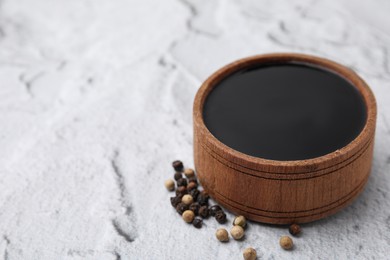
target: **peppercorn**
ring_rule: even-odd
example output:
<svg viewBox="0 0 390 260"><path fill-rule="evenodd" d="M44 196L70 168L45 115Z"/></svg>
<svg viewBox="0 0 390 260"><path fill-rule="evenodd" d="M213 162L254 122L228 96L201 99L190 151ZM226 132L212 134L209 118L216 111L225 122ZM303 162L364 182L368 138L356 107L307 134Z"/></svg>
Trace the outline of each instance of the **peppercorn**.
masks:
<svg viewBox="0 0 390 260"><path fill-rule="evenodd" d="M189 206L182 202L178 203L176 207L176 211L181 215L182 215L184 211L188 210Z"/></svg>
<svg viewBox="0 0 390 260"><path fill-rule="evenodd" d="M199 209L198 213L200 217L201 216L203 218L208 218L209 216L209 208L206 206L201 206Z"/></svg>
<svg viewBox="0 0 390 260"><path fill-rule="evenodd" d="M188 193L192 196L194 200L197 200L198 196L200 193L201 192L197 189L193 189L188 192Z"/></svg>
<svg viewBox="0 0 390 260"><path fill-rule="evenodd" d="M189 184L188 182L187 189L189 191L193 189L196 189L198 185L196 183L192 182L190 182Z"/></svg>
<svg viewBox="0 0 390 260"><path fill-rule="evenodd" d="M246 224L246 218L243 216L236 216L233 221L233 225L235 226L237 225L243 227L241 228L245 228Z"/></svg>
<svg viewBox="0 0 390 260"><path fill-rule="evenodd" d="M218 205L214 205L210 207L210 214L211 216L215 216L218 211L222 211L222 208Z"/></svg>
<svg viewBox="0 0 390 260"><path fill-rule="evenodd" d="M203 206L208 205L209 198L208 194L203 193L203 191L201 192L200 193L197 198L197 202L201 205Z"/></svg>
<svg viewBox="0 0 390 260"><path fill-rule="evenodd" d="M187 194L182 197L182 202L186 204L187 205L189 205L193 203L193 199L191 195Z"/></svg>
<svg viewBox="0 0 390 260"><path fill-rule="evenodd" d="M200 207L200 204L196 202L192 203L189 207L189 209L193 211L195 215L198 215Z"/></svg>
<svg viewBox="0 0 390 260"><path fill-rule="evenodd" d="M171 179L169 179L165 181L164 184L167 190L169 191L173 191L175 187L175 184L173 180Z"/></svg>
<svg viewBox="0 0 390 260"><path fill-rule="evenodd" d="M279 242L281 247L286 250L289 250L293 248L293 240L288 236L283 236L281 237Z"/></svg>
<svg viewBox="0 0 390 260"><path fill-rule="evenodd" d="M188 192L185 186L181 186L177 188L176 191L176 195L179 196L179 194L182 198L185 194L188 194Z"/></svg>
<svg viewBox="0 0 390 260"><path fill-rule="evenodd" d="M171 204L172 206L176 208L177 206L181 201L181 197L175 196L177 197L172 197L170 198Z"/></svg>
<svg viewBox="0 0 390 260"><path fill-rule="evenodd" d="M248 248L246 248L243 252L243 256L245 260L255 260L257 258L257 254L256 250L250 247Z"/></svg>
<svg viewBox="0 0 390 260"><path fill-rule="evenodd" d="M194 219L195 215L193 214L195 213L190 210L187 210L183 212L182 217L184 221L188 223L192 223Z"/></svg>
<svg viewBox="0 0 390 260"><path fill-rule="evenodd" d="M175 160L177 161L172 162L172 165L175 170L175 171L180 172L184 171L183 170L183 163L179 160Z"/></svg>
<svg viewBox="0 0 390 260"><path fill-rule="evenodd" d="M289 233L294 236L298 236L301 232L301 229L299 225L297 224L294 224L290 225L289 229Z"/></svg>
<svg viewBox="0 0 390 260"><path fill-rule="evenodd" d="M236 240L241 240L239 239L243 238L244 234L245 234L244 229L240 226L233 226L231 229L230 233L232 237Z"/></svg>
<svg viewBox="0 0 390 260"><path fill-rule="evenodd" d="M174 179L177 181L183 177L181 172L176 172L174 175Z"/></svg>
<svg viewBox="0 0 390 260"><path fill-rule="evenodd" d="M200 228L202 227L203 222L202 218L198 217L195 217L192 223L194 227L199 229Z"/></svg>
<svg viewBox="0 0 390 260"><path fill-rule="evenodd" d="M199 195L197 199L197 202L202 206L207 206L208 204L208 199L205 198L200 195Z"/></svg>
<svg viewBox="0 0 390 260"><path fill-rule="evenodd" d="M198 184L198 182L196 178L197 177L192 177L188 178L188 180L189 184L190 182L194 182L194 183Z"/></svg>
<svg viewBox="0 0 390 260"><path fill-rule="evenodd" d="M217 230L215 236L216 234L216 237L219 241L224 242L230 241L229 240L229 236L227 230L223 228L221 228Z"/></svg>
<svg viewBox="0 0 390 260"><path fill-rule="evenodd" d="M193 169L187 168L184 170L184 175L188 178L194 177L195 175L195 173Z"/></svg>
<svg viewBox="0 0 390 260"><path fill-rule="evenodd" d="M177 185L178 187L183 186L187 186L187 180L183 178L181 178L177 180Z"/></svg>
<svg viewBox="0 0 390 260"><path fill-rule="evenodd" d="M207 192L204 190L201 191L202 196L206 197L204 198L209 198L209 196L208 192Z"/></svg>
<svg viewBox="0 0 390 260"><path fill-rule="evenodd" d="M227 219L226 218L226 214L222 211L218 211L215 215L215 219L216 219L218 223L222 224L226 223Z"/></svg>

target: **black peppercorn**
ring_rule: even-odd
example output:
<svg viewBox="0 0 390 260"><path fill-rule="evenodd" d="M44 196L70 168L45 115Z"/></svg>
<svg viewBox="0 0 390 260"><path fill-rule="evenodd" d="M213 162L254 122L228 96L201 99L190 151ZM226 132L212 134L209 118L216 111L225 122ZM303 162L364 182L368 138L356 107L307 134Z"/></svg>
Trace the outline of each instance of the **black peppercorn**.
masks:
<svg viewBox="0 0 390 260"><path fill-rule="evenodd" d="M172 162L172 165L175 170L175 171L180 172L184 171L183 170L183 163L179 160L175 160L177 161Z"/></svg>
<svg viewBox="0 0 390 260"><path fill-rule="evenodd" d="M189 180L188 181L189 183L194 182L196 184L198 184L197 178L195 177L191 177L187 179Z"/></svg>
<svg viewBox="0 0 390 260"><path fill-rule="evenodd" d="M198 211L198 215L202 217L203 218L208 218L209 216L209 208L206 206L201 206Z"/></svg>
<svg viewBox="0 0 390 260"><path fill-rule="evenodd" d="M195 202L196 201L198 197L198 196L200 193L201 192L197 189L193 189L188 192L193 198Z"/></svg>
<svg viewBox="0 0 390 260"><path fill-rule="evenodd" d="M200 227L201 229L203 221L202 218L198 217L197 217L196 216L192 223L194 227L199 229Z"/></svg>
<svg viewBox="0 0 390 260"><path fill-rule="evenodd" d="M189 210L191 210L196 214L194 215L198 215L198 213L200 208L200 204L196 202L195 202L191 204L190 203Z"/></svg>
<svg viewBox="0 0 390 260"><path fill-rule="evenodd" d="M193 189L196 189L197 188L197 184L193 182L189 182L187 186L187 190L189 191Z"/></svg>
<svg viewBox="0 0 390 260"><path fill-rule="evenodd" d="M214 205L210 207L210 214L211 216L215 216L218 211L222 211L222 208L218 205Z"/></svg>
<svg viewBox="0 0 390 260"><path fill-rule="evenodd" d="M171 204L172 206L176 208L176 207L181 201L181 197L177 196L176 197L172 197L170 198Z"/></svg>
<svg viewBox="0 0 390 260"><path fill-rule="evenodd" d="M183 197L185 194L188 194L188 192L185 186L181 186L177 188L176 191L176 195L179 196Z"/></svg>
<svg viewBox="0 0 390 260"><path fill-rule="evenodd" d="M177 185L178 187L183 186L187 186L187 180L183 178L179 178L181 179L177 180Z"/></svg>
<svg viewBox="0 0 390 260"><path fill-rule="evenodd" d="M226 214L222 211L218 211L217 213L216 211L215 218L216 219L218 223L222 224L226 223L227 219L226 218Z"/></svg>
<svg viewBox="0 0 390 260"><path fill-rule="evenodd" d="M209 196L208 192L207 192L204 190L201 191L202 196L209 198Z"/></svg>
<svg viewBox="0 0 390 260"><path fill-rule="evenodd" d="M184 203L180 202L181 203L178 203L176 207L176 211L181 215L182 215L184 211L188 210L189 206Z"/></svg>
<svg viewBox="0 0 390 260"><path fill-rule="evenodd" d="M201 192L198 196L196 201L202 206L208 206L208 202L209 198L208 196L204 196Z"/></svg>
<svg viewBox="0 0 390 260"><path fill-rule="evenodd" d="M177 172L174 174L174 179L177 181L183 177L182 174L183 173Z"/></svg>
<svg viewBox="0 0 390 260"><path fill-rule="evenodd" d="M301 232L301 229L299 225L297 224L292 224L289 228L289 233L294 236L298 236Z"/></svg>

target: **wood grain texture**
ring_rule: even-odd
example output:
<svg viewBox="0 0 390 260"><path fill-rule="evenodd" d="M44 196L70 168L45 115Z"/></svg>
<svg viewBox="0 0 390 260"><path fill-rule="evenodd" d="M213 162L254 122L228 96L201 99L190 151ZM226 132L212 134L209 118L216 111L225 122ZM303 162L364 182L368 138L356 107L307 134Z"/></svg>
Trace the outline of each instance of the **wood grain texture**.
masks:
<svg viewBox="0 0 390 260"><path fill-rule="evenodd" d="M255 221L277 224L300 223L313 221L333 214L347 205L363 190L370 173L373 150L376 119L376 104L375 99L369 87L358 75L348 68L329 60L308 55L288 53L281 53L255 56L239 60L228 65L217 71L204 82L195 97L193 114L194 126L194 160L199 179L203 186L217 202L236 214L241 214ZM215 85L227 75L235 71L251 65L272 62L299 62L308 63L331 71L340 75L350 81L359 91L362 95L367 109L367 122L361 133L350 143L345 147L323 156L307 160L285 161L269 160L250 156L237 151L225 145L216 139L209 131L203 121L202 112L205 99Z"/></svg>

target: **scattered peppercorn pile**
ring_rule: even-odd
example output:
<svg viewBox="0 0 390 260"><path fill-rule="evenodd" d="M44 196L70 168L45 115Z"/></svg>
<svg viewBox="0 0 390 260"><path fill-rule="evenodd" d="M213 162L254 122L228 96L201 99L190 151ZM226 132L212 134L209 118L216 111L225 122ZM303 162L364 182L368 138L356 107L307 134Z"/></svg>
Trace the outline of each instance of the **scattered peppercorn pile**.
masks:
<svg viewBox="0 0 390 260"><path fill-rule="evenodd" d="M177 160L172 163L172 165L175 171L174 176L174 180L170 179L165 181L165 186L168 191L175 191L175 196L171 197L170 200L171 204L186 223L192 224L196 228L201 228L203 224L203 220L206 219L210 216L214 217L218 223L223 224L227 222L227 217L222 208L218 205L209 206L209 196L207 192L199 189L198 181L195 175L195 170L188 168L185 169L182 162ZM247 222L245 216L236 216L233 221L233 226L230 231L230 235L236 240L242 240L245 234L245 229ZM285 250L289 250L293 249L293 241L291 237L287 236L282 236L279 241L280 246ZM229 242L229 232L223 228L219 228L215 234L216 238L221 242ZM243 256L245 260L253 260L257 258L257 253L255 249L248 247L243 252ZM300 226L296 224L292 224L289 228L290 235L297 236L302 232Z"/></svg>
<svg viewBox="0 0 390 260"><path fill-rule="evenodd" d="M193 169L188 168L184 169L183 163L177 160L172 163L172 165L175 171L174 178L176 182L176 190L175 187L175 182L171 179L166 180L165 183L166 188L170 191L175 191L175 196L171 197L170 200L171 204L182 217L185 222L190 223L196 228L201 228L203 223L203 219L207 219L210 215L215 218L217 222L221 224L226 223L227 219L225 213L219 205L214 205L209 208L209 196L207 192L203 190L199 190L198 182Z"/></svg>

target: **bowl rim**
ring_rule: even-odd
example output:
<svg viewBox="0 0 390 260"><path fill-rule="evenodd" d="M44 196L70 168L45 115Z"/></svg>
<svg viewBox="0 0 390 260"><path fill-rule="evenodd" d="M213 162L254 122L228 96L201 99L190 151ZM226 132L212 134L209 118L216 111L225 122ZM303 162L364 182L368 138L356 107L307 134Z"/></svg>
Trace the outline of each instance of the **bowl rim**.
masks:
<svg viewBox="0 0 390 260"><path fill-rule="evenodd" d="M362 78L361 78L352 70L338 63L325 58L299 53L270 53L251 56L237 60L226 65L219 69L206 79L199 89L195 97L193 109L193 113L194 127L197 127L198 133L204 137L206 142L211 144L207 147L229 162L239 165L245 165L247 169L253 170L266 169L268 173L285 173L289 172L289 168L293 167L295 173L309 173L315 169L321 168L321 165L334 165L342 163L352 157L372 141L374 136L377 110L375 98L372 91ZM203 117L203 109L204 103L208 95L218 82L230 75L238 70L258 64L274 63L302 63L332 72L349 81L359 92L362 96L366 107L367 116L365 125L357 137L344 147L330 153L317 157L307 159L282 161L255 157L238 151L226 145L220 141L209 131L204 122Z"/></svg>

